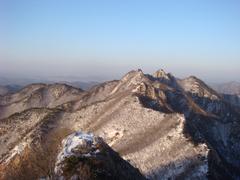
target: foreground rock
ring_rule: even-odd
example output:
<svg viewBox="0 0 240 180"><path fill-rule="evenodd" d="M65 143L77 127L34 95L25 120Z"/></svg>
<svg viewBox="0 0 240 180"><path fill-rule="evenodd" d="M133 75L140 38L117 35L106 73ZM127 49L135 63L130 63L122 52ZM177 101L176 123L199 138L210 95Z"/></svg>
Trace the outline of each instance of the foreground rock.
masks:
<svg viewBox="0 0 240 180"><path fill-rule="evenodd" d="M140 173L140 172L123 159L105 143L102 139L91 134L87 134L80 132L75 132L62 141L63 150L58 154L55 170L56 179L82 179L86 180L109 179L139 179L137 180L145 179Z"/></svg>

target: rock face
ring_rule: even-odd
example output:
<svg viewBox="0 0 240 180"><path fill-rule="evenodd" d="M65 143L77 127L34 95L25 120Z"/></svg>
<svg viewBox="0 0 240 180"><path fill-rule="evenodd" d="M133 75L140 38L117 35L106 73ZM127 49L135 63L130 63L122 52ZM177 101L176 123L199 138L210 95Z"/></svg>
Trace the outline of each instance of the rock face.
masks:
<svg viewBox="0 0 240 180"><path fill-rule="evenodd" d="M158 78L168 79L169 80L170 79L167 73L162 69L161 69L157 71L153 74L153 77Z"/></svg>
<svg viewBox="0 0 240 180"><path fill-rule="evenodd" d="M99 137L94 136L91 134L87 134L80 132L75 132L62 141L62 146L63 148L59 154L57 158L55 169L55 177L62 180L65 179L74 179L95 180L106 179L134 179L138 180L145 179L138 170L133 167L127 162L124 160L115 152Z"/></svg>
<svg viewBox="0 0 240 180"><path fill-rule="evenodd" d="M152 75L145 74L140 70L129 72L119 80L107 82L96 86L88 91L77 93L73 90L64 91L56 85L42 86L29 86L21 91L10 96L3 96L0 102L3 106L15 103L19 105L27 99L32 102L38 89L45 89L47 93L44 93L42 104L36 108L31 107L36 103L29 104L15 114L0 120L0 172L0 179L37 179L41 177L63 176L67 179L79 176L79 172L90 172L88 177L92 177L97 168L101 172L110 172L105 177L110 174L116 176L114 169L118 169L118 176L122 177L127 172L137 172L121 161L112 157L119 157L116 152L132 166L138 169L146 178L153 179L205 179L209 177L217 179L239 179L240 159L240 139L239 135L240 125L240 113L239 108L226 102L220 94L210 88L202 81L192 76L182 80L176 78L172 75L161 70ZM69 171L65 171L68 159L73 156L73 168ZM102 137L104 141L91 135L77 132L81 129L85 132L92 132L97 136ZM103 170L97 165L103 161L108 163L103 165ZM52 98L45 104L47 97L54 97L58 98ZM56 88L58 93L53 93ZM63 145L60 144L64 138ZM70 133L75 133L67 137ZM116 164L121 164L119 168Z"/></svg>

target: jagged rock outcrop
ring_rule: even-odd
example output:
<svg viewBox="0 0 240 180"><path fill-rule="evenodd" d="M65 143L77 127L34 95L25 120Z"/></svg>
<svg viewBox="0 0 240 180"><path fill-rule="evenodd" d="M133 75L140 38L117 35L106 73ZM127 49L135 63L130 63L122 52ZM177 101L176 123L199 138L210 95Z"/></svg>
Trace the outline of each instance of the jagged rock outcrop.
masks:
<svg viewBox="0 0 240 180"><path fill-rule="evenodd" d="M128 162L124 160L104 142L102 138L94 136L91 134L87 134L80 132L75 132L62 141L62 149L57 158L55 169L55 178L63 180L66 179L78 179L91 180L118 179L120 180L125 179L138 180L145 179L138 170L131 166Z"/></svg>

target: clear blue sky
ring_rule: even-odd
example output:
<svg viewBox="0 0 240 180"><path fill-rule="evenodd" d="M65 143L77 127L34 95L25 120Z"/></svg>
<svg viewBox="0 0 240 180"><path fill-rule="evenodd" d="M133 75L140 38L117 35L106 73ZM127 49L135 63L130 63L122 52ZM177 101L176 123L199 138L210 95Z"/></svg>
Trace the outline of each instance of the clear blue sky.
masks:
<svg viewBox="0 0 240 180"><path fill-rule="evenodd" d="M209 81L217 81L240 80L240 0L158 0L154 1L148 0L30 0L0 0L0 74L15 76L40 76L44 77L51 76L99 77L108 79L117 78L132 69L141 68L147 73L163 68L177 76L183 77L192 74Z"/></svg>

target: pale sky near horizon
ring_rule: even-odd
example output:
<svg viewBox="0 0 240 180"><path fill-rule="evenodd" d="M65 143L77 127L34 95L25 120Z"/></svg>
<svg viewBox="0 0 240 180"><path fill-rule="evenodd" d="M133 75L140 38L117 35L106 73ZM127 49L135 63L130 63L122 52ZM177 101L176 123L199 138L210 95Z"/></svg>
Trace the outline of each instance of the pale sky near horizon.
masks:
<svg viewBox="0 0 240 180"><path fill-rule="evenodd" d="M35 77L70 76L87 78L112 79L119 78L129 70L141 68L148 74L160 68L180 77L194 75L207 81L240 81L240 0L164 0L118 0L91 0L87 1L81 0L0 0L0 76L25 77Z"/></svg>

